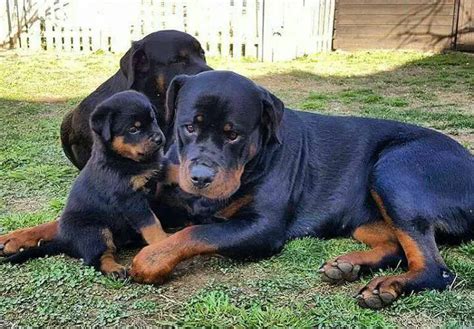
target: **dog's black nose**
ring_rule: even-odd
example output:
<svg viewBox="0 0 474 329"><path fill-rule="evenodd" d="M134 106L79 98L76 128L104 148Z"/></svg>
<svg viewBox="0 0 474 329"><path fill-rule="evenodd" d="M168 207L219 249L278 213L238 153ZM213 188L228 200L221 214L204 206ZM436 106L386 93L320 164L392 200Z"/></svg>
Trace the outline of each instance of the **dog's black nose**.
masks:
<svg viewBox="0 0 474 329"><path fill-rule="evenodd" d="M197 164L191 168L190 174L192 183L198 188L204 188L208 186L213 180L215 176L216 172L214 169L209 166L202 164Z"/></svg>
<svg viewBox="0 0 474 329"><path fill-rule="evenodd" d="M153 142L159 146L163 144L164 144L164 140L165 140L164 136L162 134L156 133L158 134L154 134L151 138L152 142Z"/></svg>

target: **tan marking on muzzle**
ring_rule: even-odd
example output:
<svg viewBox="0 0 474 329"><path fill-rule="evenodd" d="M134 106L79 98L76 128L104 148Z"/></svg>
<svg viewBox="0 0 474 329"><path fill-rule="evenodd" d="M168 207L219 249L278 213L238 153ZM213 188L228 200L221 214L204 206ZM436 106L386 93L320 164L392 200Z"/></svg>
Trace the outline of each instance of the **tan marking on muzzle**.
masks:
<svg viewBox="0 0 474 329"><path fill-rule="evenodd" d="M141 161L143 157L150 153L154 147L154 143L147 139L142 140L140 143L133 144L124 142L124 136L117 136L113 138L112 144L112 148L115 152L123 157L131 159L137 162Z"/></svg>
<svg viewBox="0 0 474 329"><path fill-rule="evenodd" d="M226 199L236 192L240 186L240 180L245 166L240 166L233 170L225 171L223 169L219 168L212 183L208 186L200 189L194 186L191 181L189 169L190 165L190 161L183 159L179 169L179 179L178 177L179 186L186 192L191 194L204 196L210 199Z"/></svg>

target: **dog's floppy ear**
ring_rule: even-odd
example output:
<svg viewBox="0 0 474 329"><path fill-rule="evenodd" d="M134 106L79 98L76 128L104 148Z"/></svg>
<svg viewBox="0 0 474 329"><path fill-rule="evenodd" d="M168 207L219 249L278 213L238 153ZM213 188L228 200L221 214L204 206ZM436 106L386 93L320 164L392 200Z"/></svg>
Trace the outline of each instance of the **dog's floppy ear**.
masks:
<svg viewBox="0 0 474 329"><path fill-rule="evenodd" d="M112 137L111 130L112 117L112 113L107 107L99 105L93 112L90 119L90 128L106 142L110 141Z"/></svg>
<svg viewBox="0 0 474 329"><path fill-rule="evenodd" d="M183 86L185 82L189 77L188 75L177 75L171 82L167 90L166 97L166 109L165 120L167 125L169 126L173 123L176 113L176 101L179 91L179 89Z"/></svg>
<svg viewBox="0 0 474 329"><path fill-rule="evenodd" d="M136 79L142 75L148 73L150 69L150 63L148 57L145 52L142 42L137 41L132 43L132 47L127 51L120 61L120 69L127 79L127 89L133 89L133 86Z"/></svg>
<svg viewBox="0 0 474 329"><path fill-rule="evenodd" d="M284 104L281 100L271 93L264 88L260 87L261 93L263 110L262 115L262 121L267 131L267 142L272 141L276 142L281 144L280 124L283 116L284 110Z"/></svg>

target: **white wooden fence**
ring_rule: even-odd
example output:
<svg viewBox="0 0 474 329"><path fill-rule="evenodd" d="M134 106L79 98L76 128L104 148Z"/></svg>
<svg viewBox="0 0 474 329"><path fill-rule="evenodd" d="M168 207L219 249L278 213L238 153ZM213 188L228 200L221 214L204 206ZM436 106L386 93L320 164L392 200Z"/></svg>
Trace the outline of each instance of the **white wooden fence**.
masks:
<svg viewBox="0 0 474 329"><path fill-rule="evenodd" d="M122 52L128 49L132 40L137 40L154 31L165 29L175 29L187 32L195 36L201 43L209 56L218 56L238 58L249 57L268 61L287 60L307 54L331 50L332 43L335 0L5 0L0 5L0 42L3 46L32 50L87 52L100 50L118 52Z"/></svg>

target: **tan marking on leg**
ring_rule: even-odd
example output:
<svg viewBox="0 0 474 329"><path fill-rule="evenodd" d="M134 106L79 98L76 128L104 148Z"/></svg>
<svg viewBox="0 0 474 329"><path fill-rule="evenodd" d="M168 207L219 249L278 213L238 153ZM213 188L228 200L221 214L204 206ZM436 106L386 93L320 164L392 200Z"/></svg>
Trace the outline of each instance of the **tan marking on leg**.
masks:
<svg viewBox="0 0 474 329"><path fill-rule="evenodd" d="M16 230L7 234L0 236L0 244L4 246L0 251L0 255L9 255L17 253L22 249L32 248L38 246L40 243L53 240L56 236L58 231L58 220L49 222L33 227Z"/></svg>
<svg viewBox="0 0 474 329"><path fill-rule="evenodd" d="M372 190L371 189L371 193L386 223L391 226L396 237L399 243L402 247L406 256L408 263L409 272L416 272L423 271L426 265L425 258L421 249L416 241L405 232L398 228L393 226L393 221L388 214L384 205L383 201L376 191Z"/></svg>
<svg viewBox="0 0 474 329"><path fill-rule="evenodd" d="M386 257L398 253L400 246L397 240L397 238L393 230L389 225L382 221L361 226L354 231L353 236L355 239L371 247L372 249L368 251L364 251L352 252L337 259L349 260L354 264L373 266L379 263Z"/></svg>
<svg viewBox="0 0 474 329"><path fill-rule="evenodd" d="M426 266L425 257L418 243L408 234L399 228L394 226L392 218L389 216L382 199L375 190L370 191L385 221L392 229L396 237L404 252L408 262L408 272L399 275L378 277L369 282L367 285L360 290L357 299L360 306L375 309L379 309L390 304L402 294L404 293L406 285L411 281L416 280L416 278L426 270Z"/></svg>
<svg viewBox="0 0 474 329"><path fill-rule="evenodd" d="M216 252L217 247L192 237L192 233L196 226L192 227L188 227L172 235L160 242L148 246L142 249L133 260L130 273L136 282L151 283L162 283L175 267L180 262L191 257L202 254L211 254Z"/></svg>
<svg viewBox="0 0 474 329"><path fill-rule="evenodd" d="M100 258L100 269L104 274L111 275L116 275L120 277L124 277L126 272L126 268L117 262L115 257L116 249L115 245L113 241L113 237L112 233L109 229L105 229L101 231L106 244L107 248Z"/></svg>
<svg viewBox="0 0 474 329"><path fill-rule="evenodd" d="M156 222L154 224L141 228L140 232L143 238L149 245L152 244L156 243L163 240L167 238L167 234L163 231L161 224L158 218L153 214L154 217Z"/></svg>

